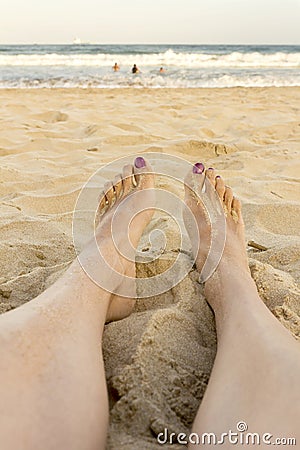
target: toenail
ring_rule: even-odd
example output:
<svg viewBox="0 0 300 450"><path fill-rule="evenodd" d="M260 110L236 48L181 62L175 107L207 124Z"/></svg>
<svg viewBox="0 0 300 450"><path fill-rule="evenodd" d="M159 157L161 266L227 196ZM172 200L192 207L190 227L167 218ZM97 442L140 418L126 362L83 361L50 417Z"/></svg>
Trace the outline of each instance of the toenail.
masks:
<svg viewBox="0 0 300 450"><path fill-rule="evenodd" d="M142 168L146 166L146 163L143 157L138 157L136 158L134 163L136 168Z"/></svg>
<svg viewBox="0 0 300 450"><path fill-rule="evenodd" d="M196 163L193 167L193 173L198 174L202 174L204 172L205 168L203 164L204 163Z"/></svg>
<svg viewBox="0 0 300 450"><path fill-rule="evenodd" d="M209 170L214 170L214 168L213 167L209 167L208 171Z"/></svg>
<svg viewBox="0 0 300 450"><path fill-rule="evenodd" d="M218 175L214 178L216 179L220 179L222 177Z"/></svg>

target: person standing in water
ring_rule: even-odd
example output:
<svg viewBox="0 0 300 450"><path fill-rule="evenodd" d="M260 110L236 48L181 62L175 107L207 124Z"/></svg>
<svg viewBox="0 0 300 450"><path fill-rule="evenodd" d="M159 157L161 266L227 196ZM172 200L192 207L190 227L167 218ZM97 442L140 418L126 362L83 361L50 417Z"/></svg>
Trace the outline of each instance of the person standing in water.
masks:
<svg viewBox="0 0 300 450"><path fill-rule="evenodd" d="M135 74L139 73L139 69L136 65L135 63L132 68L132 73Z"/></svg>
<svg viewBox="0 0 300 450"><path fill-rule="evenodd" d="M116 61L113 67L113 70L116 72L120 70L120 67Z"/></svg>

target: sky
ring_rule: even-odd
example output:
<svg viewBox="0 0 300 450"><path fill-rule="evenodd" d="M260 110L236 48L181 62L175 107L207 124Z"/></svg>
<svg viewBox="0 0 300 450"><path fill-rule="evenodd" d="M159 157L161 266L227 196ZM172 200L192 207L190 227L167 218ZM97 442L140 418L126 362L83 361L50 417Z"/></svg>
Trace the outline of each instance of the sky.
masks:
<svg viewBox="0 0 300 450"><path fill-rule="evenodd" d="M2 0L0 8L0 44L27 43L71 43L76 36L85 42L108 44L113 43L153 43L220 44L300 44L300 0L101 0Z"/></svg>

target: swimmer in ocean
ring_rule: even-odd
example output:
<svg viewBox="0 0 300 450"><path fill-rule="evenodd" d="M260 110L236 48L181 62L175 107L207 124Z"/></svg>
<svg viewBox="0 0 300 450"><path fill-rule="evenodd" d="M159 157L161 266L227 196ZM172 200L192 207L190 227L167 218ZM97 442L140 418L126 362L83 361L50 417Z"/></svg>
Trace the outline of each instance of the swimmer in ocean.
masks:
<svg viewBox="0 0 300 450"><path fill-rule="evenodd" d="M135 63L132 68L132 73L135 74L139 73L139 69L136 65Z"/></svg>

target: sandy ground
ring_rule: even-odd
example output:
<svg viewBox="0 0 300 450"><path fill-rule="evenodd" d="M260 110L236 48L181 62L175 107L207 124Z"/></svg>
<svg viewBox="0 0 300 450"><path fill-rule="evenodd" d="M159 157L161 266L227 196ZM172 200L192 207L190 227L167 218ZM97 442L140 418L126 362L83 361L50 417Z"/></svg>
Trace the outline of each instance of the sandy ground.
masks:
<svg viewBox="0 0 300 450"><path fill-rule="evenodd" d="M218 169L242 200L248 240L264 246L265 250L248 247L250 267L263 301L296 338L300 337L299 257L300 243L299 147L300 129L299 116L300 88L233 88L235 89L154 90L1 90L0 96L0 313L12 309L36 296L58 277L74 257L72 234L72 212L81 187L95 170L116 158L148 151L178 155L192 162L201 161ZM138 302L134 313L128 318L106 326L104 344L111 409L109 449L156 449L156 435L166 427L176 433L188 431L207 385L216 350L216 337L213 316L195 281L195 273L191 273L185 280L166 294ZM154 225L163 229L168 237L168 245L160 260L150 266L138 263L137 272L141 277L161 271L165 264L171 264L178 249L176 230L171 222L156 217Z"/></svg>

